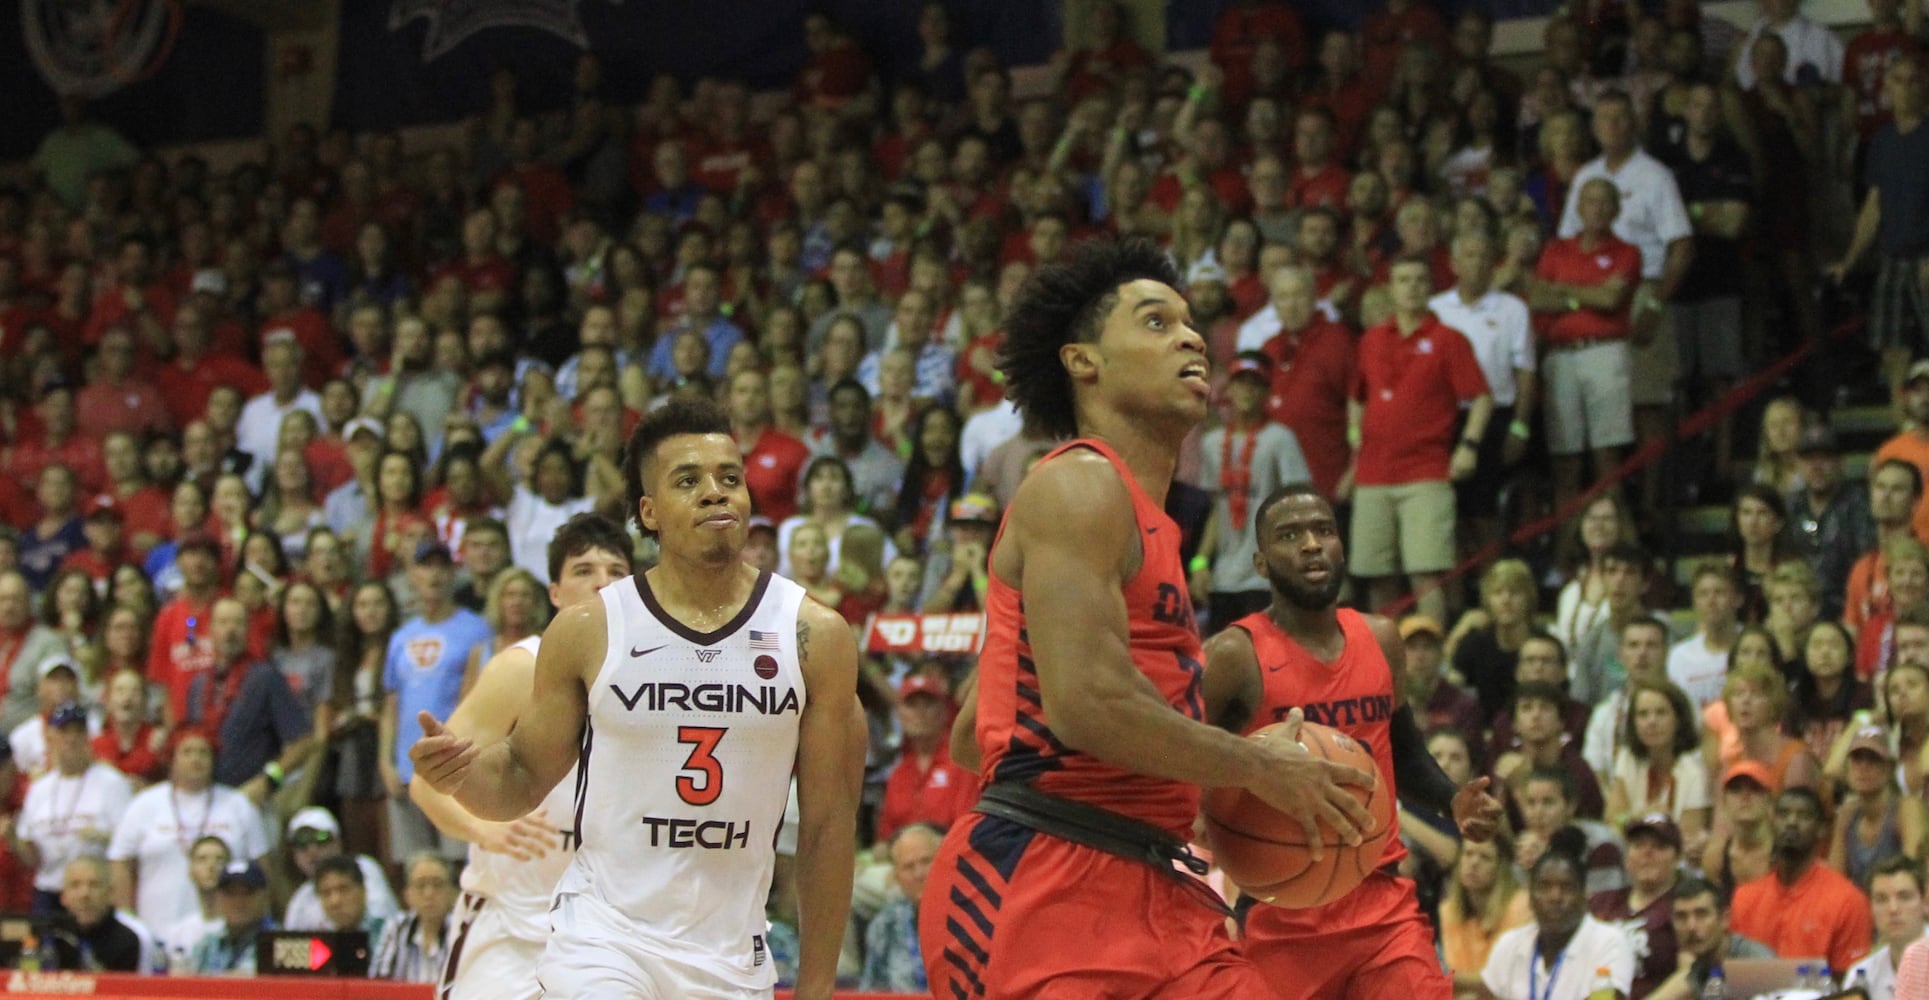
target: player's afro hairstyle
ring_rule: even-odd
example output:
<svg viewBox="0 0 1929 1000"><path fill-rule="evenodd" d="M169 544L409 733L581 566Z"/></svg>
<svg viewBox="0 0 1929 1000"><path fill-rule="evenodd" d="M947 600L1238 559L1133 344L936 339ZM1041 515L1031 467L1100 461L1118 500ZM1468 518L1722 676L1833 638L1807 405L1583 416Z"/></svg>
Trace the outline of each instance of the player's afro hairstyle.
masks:
<svg viewBox="0 0 1929 1000"><path fill-rule="evenodd" d="M1076 246L1069 261L1043 268L1027 279L1007 319L1005 340L996 363L1005 380L1007 397L1017 406L1029 431L1054 438L1073 437L1077 432L1071 379L1058 354L1065 344L1096 340L1104 317L1115 306L1121 285L1140 279L1152 279L1177 288L1180 278L1168 255L1146 240L1093 240Z"/></svg>
<svg viewBox="0 0 1929 1000"><path fill-rule="evenodd" d="M732 429L727 415L720 405L707 399L679 397L648 413L635 427L627 444L623 458L623 472L629 508L627 515L646 536L653 534L641 524L638 514L641 497L647 492L644 486L644 463L665 439L685 435L730 434Z"/></svg>

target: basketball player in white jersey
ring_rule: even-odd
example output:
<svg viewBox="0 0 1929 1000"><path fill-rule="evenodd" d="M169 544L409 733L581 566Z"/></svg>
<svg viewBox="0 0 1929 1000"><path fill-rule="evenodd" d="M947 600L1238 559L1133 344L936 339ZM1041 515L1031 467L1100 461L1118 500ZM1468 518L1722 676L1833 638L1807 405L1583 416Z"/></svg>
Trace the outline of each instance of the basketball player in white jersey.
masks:
<svg viewBox="0 0 1929 1000"><path fill-rule="evenodd" d="M599 599L565 609L547 629L538 655L532 695L505 737L487 743L449 733L425 712L423 738L410 750L419 776L481 818L509 822L532 811L576 763L574 832L577 849L557 887L547 947L535 973L546 997L735 1000L770 996L774 978L764 913L791 774L796 773L800 806L797 876L800 905L798 1000L829 1000L849 905L865 736L856 696L857 652L851 629L836 613L806 598L800 586L741 563L750 511L742 454L723 411L708 400L678 400L644 417L629 440L624 470L637 520L661 542L657 567L604 588Z"/></svg>
<svg viewBox="0 0 1929 1000"><path fill-rule="evenodd" d="M574 781L559 782L532 814L506 823L481 820L417 776L410 781L411 797L441 832L469 842L469 860L461 875L462 894L454 915L454 932L438 981L437 1000L534 1000L541 995L532 972L541 957L549 929L548 914L558 880L573 853ZM631 574L631 539L620 524L600 514L584 513L571 518L549 542L549 600L560 609L596 599L601 588ZM533 691L539 636L532 636L496 653L483 668L474 686L445 724L448 732L484 742L503 738Z"/></svg>

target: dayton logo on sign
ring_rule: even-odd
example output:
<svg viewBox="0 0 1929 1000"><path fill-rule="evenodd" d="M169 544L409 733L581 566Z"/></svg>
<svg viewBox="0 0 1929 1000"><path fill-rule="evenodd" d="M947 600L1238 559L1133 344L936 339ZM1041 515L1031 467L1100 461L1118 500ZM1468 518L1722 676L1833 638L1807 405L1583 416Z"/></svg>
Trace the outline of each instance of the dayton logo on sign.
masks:
<svg viewBox="0 0 1929 1000"><path fill-rule="evenodd" d="M394 0L389 19L389 29L396 32L418 17L428 19L429 26L423 45L422 59L426 62L439 58L479 31L494 27L528 27L552 33L581 48L589 48L589 41L577 9L579 0ZM613 5L622 0L608 0Z"/></svg>

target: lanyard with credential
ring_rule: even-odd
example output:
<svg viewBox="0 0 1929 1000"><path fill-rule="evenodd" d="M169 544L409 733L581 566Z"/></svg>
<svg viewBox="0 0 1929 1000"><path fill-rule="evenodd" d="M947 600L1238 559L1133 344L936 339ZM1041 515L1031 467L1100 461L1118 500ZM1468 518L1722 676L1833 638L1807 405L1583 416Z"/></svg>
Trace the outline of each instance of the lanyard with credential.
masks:
<svg viewBox="0 0 1929 1000"><path fill-rule="evenodd" d="M1556 956L1550 969L1547 989L1544 994L1540 992L1538 982L1538 972L1541 962L1540 946L1537 940L1530 963L1530 981L1529 1000L1551 1000L1565 954L1565 947Z"/></svg>

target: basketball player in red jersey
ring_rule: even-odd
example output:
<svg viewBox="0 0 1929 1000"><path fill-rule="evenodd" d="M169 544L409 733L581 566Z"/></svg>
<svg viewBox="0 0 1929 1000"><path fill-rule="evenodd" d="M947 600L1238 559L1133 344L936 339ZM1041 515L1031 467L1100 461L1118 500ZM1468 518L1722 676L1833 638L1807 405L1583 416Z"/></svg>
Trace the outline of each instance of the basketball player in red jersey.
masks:
<svg viewBox="0 0 1929 1000"><path fill-rule="evenodd" d="M1454 818L1464 837L1482 841L1493 834L1503 810L1481 777L1457 789L1432 759L1403 695L1404 648L1393 622L1336 605L1347 567L1339 526L1328 502L1309 484L1287 484L1266 497L1255 514L1255 567L1273 585L1272 607L1239 620L1207 643L1206 701L1210 720L1238 733L1284 720L1294 713L1345 733L1370 749L1382 782L1392 786L1403 805ZM1245 951L1282 1000L1321 998L1449 998L1454 991L1435 951L1432 929L1418 907L1413 883L1396 872L1407 851L1397 836L1388 841L1377 868L1351 893L1324 906L1294 910L1258 904L1246 916Z"/></svg>
<svg viewBox="0 0 1929 1000"><path fill-rule="evenodd" d="M1161 509L1184 437L1207 414L1209 366L1169 259L1151 244L1096 242L1034 276L1013 307L999 364L1011 397L1034 432L1072 440L1030 470L1010 505L990 557L986 641L979 660L975 725L987 785L976 811L949 830L920 905L920 939L931 988L936 997L1041 1000L1142 997L1176 1000L1265 997L1270 989L1229 938L1216 896L1173 864L1198 861L1185 852L1203 785L1240 786L1312 827L1322 817L1356 843L1367 813L1346 786L1367 784L1367 773L1314 758L1290 740L1251 742L1204 723L1203 657L1179 556L1179 530Z"/></svg>

